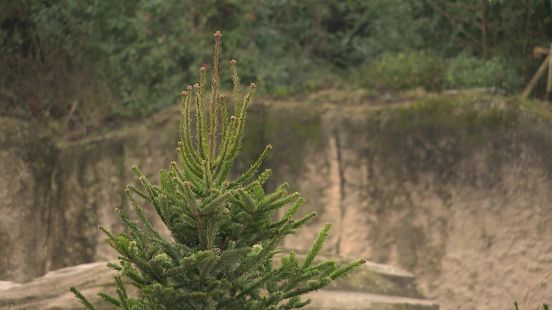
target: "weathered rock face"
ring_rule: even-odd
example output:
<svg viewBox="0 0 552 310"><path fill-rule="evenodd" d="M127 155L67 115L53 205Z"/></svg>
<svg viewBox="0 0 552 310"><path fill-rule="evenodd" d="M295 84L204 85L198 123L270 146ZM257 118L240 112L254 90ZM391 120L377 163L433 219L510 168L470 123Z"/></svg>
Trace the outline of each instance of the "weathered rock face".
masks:
<svg viewBox="0 0 552 310"><path fill-rule="evenodd" d="M547 115L530 111L515 103L498 100L483 100L481 108L469 103L470 98L439 98L404 106L388 107L382 109L370 107L342 107L338 110L329 109L308 120L297 117L293 123L318 129L319 136L309 137L301 147L295 144L281 160L304 160L298 164L301 170L290 168L291 174L277 175L276 179L286 178L308 197L309 207L317 209L321 221L334 222L335 232L331 245L332 253L349 256L361 255L375 261L396 264L416 273L430 297L436 298L444 309L508 309L515 298L526 306L535 308L552 295L552 229L548 224L552 219L552 164L552 128ZM310 243L312 235L304 234L286 242L286 247L303 249ZM308 115L307 107L295 107L296 115ZM285 171L286 163L277 163L278 171ZM284 139L272 139L285 145ZM275 147L276 153L285 146Z"/></svg>
<svg viewBox="0 0 552 310"><path fill-rule="evenodd" d="M285 247L302 250L308 247L324 222L333 222L334 228L326 253L356 257L361 256L374 261L399 265L416 273L425 292L438 300L443 309L508 309L515 299L527 308L534 308L552 295L552 228L549 224L552 218L552 114L547 110L499 98L441 97L411 103L376 105L354 105L286 103L259 104L252 107L247 135L238 167L245 168L266 143L272 143L274 155L265 164L274 171L269 188L284 180L304 194L307 201L305 210L316 210L320 216L300 235L286 240ZM38 175L49 175L48 182L37 182L36 196L19 195L23 191L12 184L0 185L1 236L7 240L18 240L22 237L9 227L17 227L30 216L35 220L37 232L45 225L39 215L25 213L21 210L49 210L47 233L39 235L48 250L32 258L41 269L34 272L24 267L31 265L18 259L24 253L38 253L37 241L22 243L20 252L8 251L0 265L0 279L22 281L44 271L71 265L110 258L113 253L103 244L103 237L95 227L100 224L116 230L121 226L111 210L125 205L122 189L131 181L130 167L137 164L152 178L175 157L178 112L170 108L135 126L78 142L59 144L55 162ZM0 159L0 168L7 180L34 180L30 168L15 170L15 165ZM27 151L1 147L0 155L23 158L19 153ZM28 205L27 209L15 209L16 205ZM18 165L26 167L27 161L21 160Z"/></svg>
<svg viewBox="0 0 552 310"><path fill-rule="evenodd" d="M10 279L18 281L24 281L43 274L48 270L46 264L49 255L48 242L52 216L56 212L50 191L53 171L56 162L57 150L51 140L37 135L38 131L30 125L9 119L0 117L0 255L0 279Z"/></svg>
<svg viewBox="0 0 552 310"><path fill-rule="evenodd" d="M131 171L132 166L139 166L147 176L156 179L160 169L168 167L170 161L176 159L176 145L178 129L178 117L174 115L175 109L157 115L143 124L104 135L60 146L61 151L56 168L56 199L58 206L50 245L54 253L50 260L51 270L76 264L115 258L117 254L104 242L105 237L97 228L99 224L113 231L120 231L124 228L114 212L115 208L127 208L124 192L126 185L135 181ZM151 216L154 222L161 223L157 217ZM154 210L146 208L152 215Z"/></svg>
<svg viewBox="0 0 552 310"><path fill-rule="evenodd" d="M552 227L546 224L552 220L552 159L552 134L549 114L532 110L516 103L489 99L477 100L481 106L474 104L472 98L432 98L413 104L382 108L363 106L320 109L317 115L312 107L296 106L292 110L296 117L279 115L290 113L284 108L270 108L267 117L290 120L289 127L316 128L309 138L295 137L305 143L295 142L272 166L277 167L276 179L286 179L305 194L310 207L318 211L320 221L310 226L318 228L326 220L334 223L334 233L329 250L334 254L353 256L361 255L375 261L396 264L417 274L426 292L438 300L443 309L509 309L514 299L527 307L534 308L552 296ZM315 229L286 241L286 247L303 249L310 245ZM275 153L286 147L286 139L278 138L279 130L271 132L268 126L268 139L275 142Z"/></svg>

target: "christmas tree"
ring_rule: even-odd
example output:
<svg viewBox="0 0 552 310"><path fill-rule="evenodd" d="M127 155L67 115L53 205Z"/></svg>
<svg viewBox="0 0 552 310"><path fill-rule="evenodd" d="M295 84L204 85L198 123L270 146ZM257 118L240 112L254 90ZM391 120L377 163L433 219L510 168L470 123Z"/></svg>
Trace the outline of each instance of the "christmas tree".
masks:
<svg viewBox="0 0 552 310"><path fill-rule="evenodd" d="M289 309L305 307L311 300L300 297L308 292L319 289L361 265L363 259L342 265L329 261L315 261L329 232L331 226L327 223L318 235L309 251L301 259L294 251L284 256L278 246L286 236L295 233L315 216L314 211L298 219L294 217L303 205L303 200L298 192L290 193L286 182L267 194L264 186L271 173L270 168L258 173L271 148L268 144L249 169L234 179L230 175L234 161L238 155L243 138L247 111L255 89L255 84L251 84L243 96L235 60L230 61L233 89L230 100L221 93L219 76L220 68L221 33L216 31L210 90L208 95L206 67L200 68L200 81L182 92L180 139L178 146L179 163L172 162L167 170L160 170L160 185L153 185L136 166L133 170L141 187L129 185L126 191L134 216L122 210L116 210L126 227L126 232L115 233L99 227L108 237L107 241L119 254L119 263L109 265L120 272L115 278L116 295L98 294L117 309ZM141 206L142 202L152 206L171 234L172 239L164 238L147 218ZM87 309L95 309L94 305L73 287L73 292ZM125 285L137 287L137 296L131 298Z"/></svg>

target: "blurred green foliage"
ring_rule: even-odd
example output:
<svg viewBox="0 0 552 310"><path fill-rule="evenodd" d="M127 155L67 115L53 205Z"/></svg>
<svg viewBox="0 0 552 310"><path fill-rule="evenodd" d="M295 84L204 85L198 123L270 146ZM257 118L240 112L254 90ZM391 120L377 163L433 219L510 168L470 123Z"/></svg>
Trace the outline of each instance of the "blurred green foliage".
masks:
<svg viewBox="0 0 552 310"><path fill-rule="evenodd" d="M354 84L394 90L420 86L432 90L447 87L488 86L499 70L504 72L503 87L514 92L522 80L531 74L540 61L527 57L535 45L547 45L552 37L552 8L549 0L517 1L495 0L330 0L326 1L306 0L120 0L116 1L24 0L4 0L0 7L0 113L26 118L45 118L64 119L70 115L73 121L82 123L109 118L146 115L162 107L176 102L179 91L186 81L194 80L198 66L210 63L200 55L208 54L212 33L217 30L223 31L223 59L237 58L243 82L256 81L260 91L277 97L331 86L344 77L355 78ZM451 62L445 74L444 67ZM453 76L457 73L471 76Z"/></svg>
<svg viewBox="0 0 552 310"><path fill-rule="evenodd" d="M372 88L381 91L398 91L419 88L429 91L439 91L448 89L487 88L506 93L512 93L521 89L525 81L515 68L504 58L496 56L486 60L464 53L459 54L458 56L446 59L434 52L428 51L410 51L394 53L382 53L372 64L359 68L352 76L360 86Z"/></svg>
<svg viewBox="0 0 552 310"><path fill-rule="evenodd" d="M365 74L365 86L385 91L396 91L409 89L419 87L432 91L437 91L441 90L445 69L445 63L442 57L433 52L423 51L406 51L397 53L384 53L378 57L372 65L364 70Z"/></svg>
<svg viewBox="0 0 552 310"><path fill-rule="evenodd" d="M456 57L450 60L446 74L446 84L447 88L462 89L460 88L492 87L509 92L520 89L523 85L524 81L516 71L504 58L498 57L494 57L487 61L463 53Z"/></svg>

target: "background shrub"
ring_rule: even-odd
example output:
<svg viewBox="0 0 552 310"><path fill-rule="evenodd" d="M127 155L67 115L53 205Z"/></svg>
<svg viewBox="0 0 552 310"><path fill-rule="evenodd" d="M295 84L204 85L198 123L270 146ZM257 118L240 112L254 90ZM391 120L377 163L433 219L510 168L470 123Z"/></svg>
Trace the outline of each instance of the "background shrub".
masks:
<svg viewBox="0 0 552 310"><path fill-rule="evenodd" d="M409 51L397 53L385 53L378 57L374 63L366 69L366 85L380 90L393 91L422 87L427 90L434 91L440 90L442 82L444 69L444 64L443 59L433 52L419 51Z"/></svg>
<svg viewBox="0 0 552 310"><path fill-rule="evenodd" d="M457 89L462 88L487 87L495 87L510 92L520 89L524 83L524 79L516 72L515 68L504 59L500 57L494 57L487 61L463 53L449 61L445 77L446 84L447 88Z"/></svg>

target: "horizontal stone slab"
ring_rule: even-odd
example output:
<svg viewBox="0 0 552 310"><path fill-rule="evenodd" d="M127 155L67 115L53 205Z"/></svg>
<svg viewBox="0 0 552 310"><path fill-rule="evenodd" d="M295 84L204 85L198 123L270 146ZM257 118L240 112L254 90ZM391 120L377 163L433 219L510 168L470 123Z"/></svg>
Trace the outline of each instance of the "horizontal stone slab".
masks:
<svg viewBox="0 0 552 310"><path fill-rule="evenodd" d="M322 290L312 293L308 296L314 299L308 309L325 310L438 310L439 306L435 302L422 299L391 296L377 295L359 292L341 291L335 291Z"/></svg>
<svg viewBox="0 0 552 310"><path fill-rule="evenodd" d="M353 291L364 292L374 294L421 298L424 295L418 289L415 276L411 273L395 266L383 264L368 261L356 270L345 277L335 280L324 288L328 290ZM338 257L326 257L320 256L314 261L320 261L324 259L331 259L339 263L343 263L354 260L350 258ZM302 259L304 255L298 254L299 258Z"/></svg>
<svg viewBox="0 0 552 310"><path fill-rule="evenodd" d="M69 290L72 286L76 287L95 304L101 309L109 309L106 304L102 305L101 301L96 294L100 292L114 292L113 277L117 272L107 267L106 262L97 262L98 263L84 264L65 268L50 272L27 283L0 282L0 308L15 310L59 310L82 309L82 306ZM372 263L368 263L358 271L351 274L349 280L344 279L333 285L332 289L319 290L311 295L315 300L310 309L371 309L408 310L423 309L432 310L437 308L433 307L434 303L425 301L421 299L379 295L380 292L387 293L391 290L396 290L402 292L408 292L409 288L400 288L401 283L415 283L414 277L407 273L389 266ZM360 283L362 291L345 291L346 288L354 288L354 283ZM403 281L392 281L393 276ZM358 308L365 304L367 308ZM376 308L380 306L385 308Z"/></svg>

